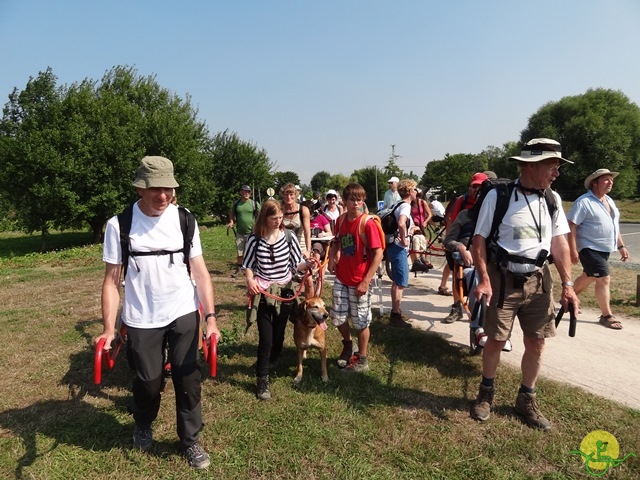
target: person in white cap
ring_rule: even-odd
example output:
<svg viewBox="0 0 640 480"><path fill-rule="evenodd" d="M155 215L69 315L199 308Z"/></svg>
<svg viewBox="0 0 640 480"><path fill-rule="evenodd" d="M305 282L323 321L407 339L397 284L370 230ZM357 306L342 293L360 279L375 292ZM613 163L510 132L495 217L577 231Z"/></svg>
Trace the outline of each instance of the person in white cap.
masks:
<svg viewBox="0 0 640 480"><path fill-rule="evenodd" d="M574 289L578 295L595 281L595 295L602 314L598 322L611 329L619 330L623 328L622 323L613 316L610 304L610 272L608 262L611 253L619 250L623 263L629 259L629 253L623 242L619 226L620 213L610 195L615 179L619 173L604 169L598 169L585 179L584 186L588 191L575 201L567 217L571 231L569 237L572 264L577 264L579 260L584 270L575 281Z"/></svg>
<svg viewBox="0 0 640 480"><path fill-rule="evenodd" d="M331 225L332 233L335 228L335 222L343 212L343 208L339 205L338 200L338 195L336 191L332 189L327 191L325 198L327 203L323 206L323 212L324 216L328 219Z"/></svg>
<svg viewBox="0 0 640 480"><path fill-rule="evenodd" d="M389 188L385 193L384 198L384 205L383 209L388 209L392 207L401 200L400 194L398 192L399 177L393 176L388 180Z"/></svg>
<svg viewBox="0 0 640 480"><path fill-rule="evenodd" d="M498 199L498 188L490 190L481 204L472 243L472 253L479 280L474 294L480 302L484 294L488 305L484 327L487 338L482 357L482 379L477 396L471 407L471 417L480 421L489 420L495 392L494 381L502 351L514 325L516 315L523 333L524 352L521 363L521 385L516 399L514 411L528 426L546 431L551 429L551 424L538 409L535 387L540 371L546 338L555 336L554 300L552 292L553 283L548 258L550 252L562 283L561 303L566 310L571 303L578 314L580 305L571 280L571 265L569 245L566 236L569 226L558 194L549 189L558 176L561 164L574 163L562 158L560 144L554 140L542 138L531 140L524 145L520 155L508 159L517 162L521 176L507 191L508 204L496 233L492 226Z"/></svg>
<svg viewBox="0 0 640 480"><path fill-rule="evenodd" d="M296 200L298 204L300 204L305 201L306 201L305 197L302 194L302 190L300 186L296 184L294 188L295 188L296 194Z"/></svg>

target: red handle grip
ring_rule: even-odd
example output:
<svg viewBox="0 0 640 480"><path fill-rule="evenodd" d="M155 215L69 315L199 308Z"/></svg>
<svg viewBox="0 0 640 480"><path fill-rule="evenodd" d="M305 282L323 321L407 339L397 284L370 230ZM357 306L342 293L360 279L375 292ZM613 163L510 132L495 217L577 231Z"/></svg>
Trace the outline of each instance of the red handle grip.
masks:
<svg viewBox="0 0 640 480"><path fill-rule="evenodd" d="M126 326L122 324L120 331L115 340L115 345L112 350L105 351L104 347L106 342L105 338L100 339L96 344L94 358L94 382L97 386L101 383L103 362L108 369L113 369L117 357L124 342L124 338L126 335Z"/></svg>
<svg viewBox="0 0 640 480"><path fill-rule="evenodd" d="M217 335L213 334L212 333L209 344L208 346L204 338L203 341L203 352L205 360L208 363L211 377L215 378L217 374L217 345L218 339Z"/></svg>
<svg viewBox="0 0 640 480"><path fill-rule="evenodd" d="M105 339L103 338L97 342L95 346L94 363L94 384L99 385L101 382L102 372L103 352L105 343Z"/></svg>

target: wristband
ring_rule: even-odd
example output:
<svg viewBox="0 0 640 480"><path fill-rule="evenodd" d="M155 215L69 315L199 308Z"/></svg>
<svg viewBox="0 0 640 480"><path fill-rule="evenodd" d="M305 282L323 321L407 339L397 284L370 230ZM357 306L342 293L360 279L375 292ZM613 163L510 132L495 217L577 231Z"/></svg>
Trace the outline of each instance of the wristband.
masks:
<svg viewBox="0 0 640 480"><path fill-rule="evenodd" d="M562 286L565 287L572 287L574 286L574 282L570 281L565 281L567 282L562 282Z"/></svg>
<svg viewBox="0 0 640 480"><path fill-rule="evenodd" d="M627 247L624 246L626 245L622 245L618 247L618 250L620 250Z"/></svg>
<svg viewBox="0 0 640 480"><path fill-rule="evenodd" d="M212 317L217 320L218 314L214 312L215 313L210 313L206 314L204 318L207 320Z"/></svg>

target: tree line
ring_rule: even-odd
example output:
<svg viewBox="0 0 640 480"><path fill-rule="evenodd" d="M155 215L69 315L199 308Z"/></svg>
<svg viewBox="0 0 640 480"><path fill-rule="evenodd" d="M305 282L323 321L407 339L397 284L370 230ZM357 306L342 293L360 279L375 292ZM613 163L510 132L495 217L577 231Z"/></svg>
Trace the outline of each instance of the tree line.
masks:
<svg viewBox="0 0 640 480"><path fill-rule="evenodd" d="M177 179L183 188L178 189L178 201L189 208L200 218L208 216L224 220L242 184L249 184L259 198L265 198L267 188L272 187L277 192L286 183L300 184L298 173L291 171L279 171L264 149L241 139L236 132L223 131L211 134L188 97L183 99L159 85L154 76L140 76L133 67L117 66L107 71L99 81L90 79L62 87L50 68L29 79L24 89L14 88L4 108L0 128L0 228L10 226L45 236L52 229L90 229L92 242L100 241L104 225L108 219L137 198L131 183L139 160L146 155L161 155L173 160ZM507 142L500 147L489 146L479 153L455 153L427 163L422 177L402 170L391 155L385 167L369 166L354 170L350 175L316 172L309 185L301 185L306 196L318 192L324 195L329 188L341 191L351 180L362 184L366 191L369 207L375 211L375 200L383 198L389 177L414 178L426 190L435 189L448 199L467 190L469 178L477 171L494 170L499 177L516 178L517 170L507 157L518 153L522 145L531 138L546 137L558 140L563 145L563 156L576 164L564 167L554 185L568 200L584 192L582 183L585 177L598 168L620 171L613 194L616 198L636 197L639 193L640 149L640 109L621 92L604 89L592 89L581 95L566 97L543 106L531 116L518 141Z"/></svg>

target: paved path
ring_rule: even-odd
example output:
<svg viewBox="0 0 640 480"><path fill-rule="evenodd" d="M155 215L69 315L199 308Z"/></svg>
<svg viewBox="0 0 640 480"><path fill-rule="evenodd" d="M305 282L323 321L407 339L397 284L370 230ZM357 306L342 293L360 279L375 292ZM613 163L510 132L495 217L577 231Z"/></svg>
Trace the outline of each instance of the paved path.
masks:
<svg viewBox="0 0 640 480"><path fill-rule="evenodd" d="M575 337L568 337L568 314L559 326L557 336L547 341L540 375L580 387L589 392L618 402L630 407L640 410L640 319L617 316L625 327L619 331L608 329L598 324L599 311L584 308L578 319ZM449 313L452 298L436 294L440 279L441 271L432 271L427 274L421 273L415 279L411 273L410 285L405 291L403 302L403 312L410 316L415 327L440 335L453 343L468 347L469 333L468 321L444 324L440 321ZM501 361L519 368L523 350L521 330L516 324L512 337L513 351L502 354ZM383 282L383 300L386 313L390 310L390 282L385 275ZM377 307L377 295L373 296L373 306Z"/></svg>

